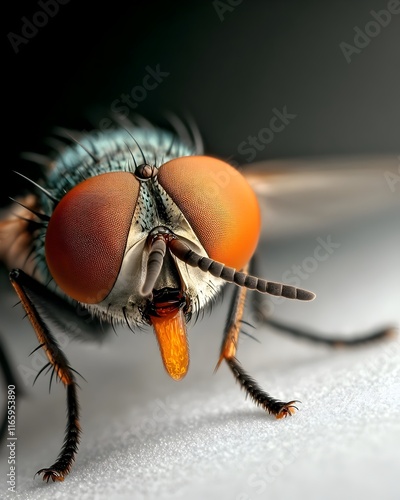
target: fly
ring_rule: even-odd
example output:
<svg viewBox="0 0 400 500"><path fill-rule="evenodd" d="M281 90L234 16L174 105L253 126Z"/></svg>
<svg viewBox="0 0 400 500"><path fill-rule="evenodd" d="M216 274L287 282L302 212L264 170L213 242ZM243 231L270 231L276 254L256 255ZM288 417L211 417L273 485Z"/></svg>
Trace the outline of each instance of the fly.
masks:
<svg viewBox="0 0 400 500"><path fill-rule="evenodd" d="M45 166L41 183L30 181L33 193L17 200L0 224L0 258L10 270L10 281L32 325L38 340L48 359L47 367L63 383L67 394L67 421L65 441L55 462L37 472L46 481L63 481L70 471L76 455L81 434L76 375L48 324L48 318L55 318L68 329L67 317L73 315L83 331L95 331L103 324L123 324L131 329L145 325L153 328L166 372L174 380L182 380L189 368L187 324L212 303L228 282L235 285L217 365L226 362L236 380L255 403L278 419L292 415L296 408L296 400L280 401L261 388L244 369L236 357L247 292L252 291L306 302L314 299L314 292L287 284L268 281L258 276L253 259L260 238L261 214L258 198L244 175L224 161L205 155L196 129L192 128L190 141L170 131L131 125L121 126L114 130L88 133L81 137L65 132L61 133L68 141L53 158L39 158ZM335 338L325 339L265 318L265 322L296 335L333 344L339 341ZM347 341L354 343L381 338L390 330L384 329L369 336ZM2 368L6 380L12 380L11 370L4 357ZM93 317L89 325L76 311L84 308ZM261 188L260 173L250 171L249 180L256 178L256 184Z"/></svg>

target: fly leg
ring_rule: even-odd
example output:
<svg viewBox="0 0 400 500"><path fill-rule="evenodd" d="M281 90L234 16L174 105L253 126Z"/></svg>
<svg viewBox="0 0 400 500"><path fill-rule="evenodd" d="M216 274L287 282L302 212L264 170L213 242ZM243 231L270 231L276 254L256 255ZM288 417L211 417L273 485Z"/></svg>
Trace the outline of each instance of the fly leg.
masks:
<svg viewBox="0 0 400 500"><path fill-rule="evenodd" d="M276 418L280 418L285 417L294 413L296 401L283 402L274 398L260 388L260 387L252 377L246 373L239 362L235 357L238 345L238 341L245 304L247 289L243 287L235 287L234 293L232 299L230 311L227 324L225 328L220 354L216 369L220 366L221 362L225 360L242 389L249 395L256 405L260 406L269 413L275 415Z"/></svg>
<svg viewBox="0 0 400 500"><path fill-rule="evenodd" d="M61 380L67 391L67 422L65 440L56 461L50 467L41 469L36 473L43 476L43 480L63 481L65 476L70 472L78 447L80 434L79 413L79 406L77 396L77 385L73 371L55 339L44 322L33 302L33 296L45 296L51 293L46 287L35 280L19 269L15 269L10 272L10 280L18 296L35 331L40 345L44 350L49 362L42 370L47 367L51 367L56 376Z"/></svg>
<svg viewBox="0 0 400 500"><path fill-rule="evenodd" d="M358 334L350 338L344 338L334 334L328 336L315 332L304 329L274 320L269 316L265 301L269 299L265 295L254 293L250 304L259 324L268 325L275 329L295 337L304 339L318 343L329 345L333 347L349 346L353 346L373 341L379 341L385 338L393 337L397 329L391 325L372 332ZM257 275L257 260L253 257L252 264L252 272Z"/></svg>
<svg viewBox="0 0 400 500"><path fill-rule="evenodd" d="M262 320L262 324L268 325L275 329L291 335L295 337L305 339L310 341L327 345L334 347L350 347L374 341L379 341L385 338L389 338L395 335L396 329L395 327L386 327L372 332L359 334L350 338L343 338L334 335L324 336L316 332L301 329L272 319L266 316Z"/></svg>
<svg viewBox="0 0 400 500"><path fill-rule="evenodd" d="M329 345L333 347L349 346L350 347L374 341L379 341L385 338L389 338L395 335L396 328L388 326L372 332L358 334L349 338L344 338L338 335L324 335L320 333L303 329L300 327L289 325L273 319L269 316L265 302L268 298L254 292L250 302L253 312L257 319L257 323L270 326L277 330L290 335L294 337L303 339L322 344Z"/></svg>

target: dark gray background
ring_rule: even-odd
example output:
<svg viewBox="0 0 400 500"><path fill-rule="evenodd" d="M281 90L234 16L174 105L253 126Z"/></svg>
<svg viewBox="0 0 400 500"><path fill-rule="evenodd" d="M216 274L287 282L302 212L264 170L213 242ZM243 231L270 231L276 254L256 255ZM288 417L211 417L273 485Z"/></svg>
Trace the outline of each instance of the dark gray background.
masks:
<svg viewBox="0 0 400 500"><path fill-rule="evenodd" d="M326 154L391 153L398 151L400 126L400 15L394 16L388 25L358 54L354 54L349 65L340 48L341 41L354 44L355 26L364 31L367 23L374 19L369 11L387 9L388 0L370 0L326 2L310 1L245 1L223 13L222 22L212 1L192 2L98 2L79 2L72 0L61 8L16 55L6 37L10 32L21 34L22 16L31 19L40 8L37 2L19 2L8 7L3 40L5 47L3 106L5 170L17 169L34 176L38 173L32 164L18 158L21 151L47 152L43 141L55 125L87 130L109 113L112 102L142 82L147 66L157 66L170 75L139 104L137 111L158 123L163 124L163 110L168 109L179 114L190 111L203 133L208 153L246 162L246 158L238 153L238 144L268 125L273 108L286 108L298 117L257 155L257 160ZM2 202L21 187L16 178L1 187Z"/></svg>

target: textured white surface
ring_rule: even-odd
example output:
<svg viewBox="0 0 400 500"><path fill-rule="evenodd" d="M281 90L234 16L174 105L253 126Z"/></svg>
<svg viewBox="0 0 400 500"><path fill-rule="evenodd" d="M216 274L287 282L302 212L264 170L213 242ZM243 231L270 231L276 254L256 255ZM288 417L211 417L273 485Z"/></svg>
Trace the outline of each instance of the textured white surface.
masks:
<svg viewBox="0 0 400 500"><path fill-rule="evenodd" d="M213 375L227 306L226 301L215 307L213 314L190 329L191 365L188 376L179 383L170 380L163 370L155 340L151 333L133 333L123 330L99 346L71 342L65 348L71 363L88 381L80 384L83 435L79 453L71 475L61 484L45 484L33 475L39 468L50 465L57 455L63 436L65 421L64 391L58 383L48 395L48 378L42 377L32 389L30 379L25 387L28 397L19 398L17 421L18 447L17 494L7 494L5 482L7 467L3 442L0 451L0 498L35 499L228 499L232 500L306 498L310 500L319 499L355 498L389 500L398 498L398 472L400 464L400 343L398 338L384 343L336 350L292 338L264 327L256 331L260 344L242 337L238 357L244 366L264 388L278 398L301 400L300 409L293 417L277 421L245 399L225 365ZM309 304L289 302L273 305L275 317L328 333L336 331L344 335L400 322L400 233L399 214L392 211L353 224L286 241L266 242L264 275L271 279L280 280L284 272L314 253L317 237L325 238L328 234L341 245L310 274L303 285L317 292L317 299ZM1 302L2 332L16 364L31 368L34 361L27 355L37 344L33 332L19 307L12 309L16 297L2 291ZM5 281L1 290L9 289Z"/></svg>

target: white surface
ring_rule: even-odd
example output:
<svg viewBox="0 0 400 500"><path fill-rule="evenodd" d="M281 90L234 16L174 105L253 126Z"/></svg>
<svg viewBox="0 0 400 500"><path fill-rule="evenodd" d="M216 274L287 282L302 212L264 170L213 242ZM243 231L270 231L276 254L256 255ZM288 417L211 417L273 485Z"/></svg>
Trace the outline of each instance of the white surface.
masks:
<svg viewBox="0 0 400 500"><path fill-rule="evenodd" d="M46 484L33 475L39 468L49 466L57 456L63 437L65 422L65 400L63 388L58 383L48 395L48 377L41 377L34 387L26 385L27 397L19 399L17 422L18 448L17 494L7 495L5 481L7 470L5 446L0 444L0 498L30 499L205 499L253 500L264 498L351 499L355 498L389 500L398 498L400 455L400 339L349 349L333 349L290 338L263 327L255 332L260 344L242 336L238 357L249 373L276 398L301 400L300 409L293 417L278 421L247 401L225 365L214 375L227 305L226 301L215 307L213 314L190 329L191 365L187 377L179 383L170 380L163 370L156 342L151 333L133 333L123 330L100 346L69 342L65 349L71 363L89 382L81 382L82 441L75 465L64 483ZM286 241L270 241L262 251L265 258L265 276L272 280L280 280L284 272L314 253L317 237L325 238L328 234L341 246L310 275L303 285L317 293L317 299L310 304L290 302L274 305L275 317L327 332L338 332L345 335L389 324L400 324L400 227L398 211L378 215L356 223ZM38 343L19 306L11 309L16 300L12 293L1 293L1 329L16 364L31 367L32 359L27 355Z"/></svg>

